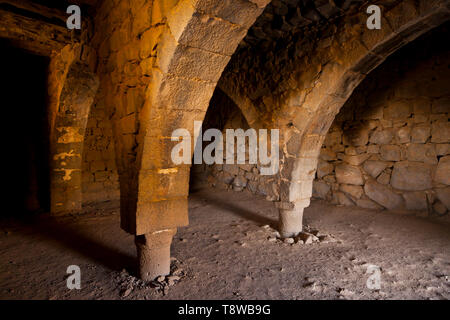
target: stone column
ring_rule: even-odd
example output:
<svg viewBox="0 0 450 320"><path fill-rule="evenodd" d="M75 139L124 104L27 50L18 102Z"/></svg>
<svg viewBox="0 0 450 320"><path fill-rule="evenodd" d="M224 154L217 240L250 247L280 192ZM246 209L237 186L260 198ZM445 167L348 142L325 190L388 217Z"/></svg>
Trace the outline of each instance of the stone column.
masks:
<svg viewBox="0 0 450 320"><path fill-rule="evenodd" d="M294 237L298 235L302 230L303 213L304 207L295 207L292 210L279 208L279 232L281 237L284 238Z"/></svg>
<svg viewBox="0 0 450 320"><path fill-rule="evenodd" d="M282 201L276 204L279 211L279 233L282 238L288 238L297 236L302 230L303 215L304 209L310 205L310 198L312 194L312 180L305 180L307 181L290 182L282 183L280 188L282 197L286 201Z"/></svg>
<svg viewBox="0 0 450 320"><path fill-rule="evenodd" d="M176 233L177 229L168 229L166 230L158 231L136 236L135 239L139 264L139 276L142 280L151 281L155 279L159 276L165 276L170 274L170 248L173 237Z"/></svg>
<svg viewBox="0 0 450 320"><path fill-rule="evenodd" d="M314 180L317 167L318 158L292 158L287 157L284 168L281 172L282 180L280 186L280 202L276 204L279 210L279 233L282 238L296 237L302 230L303 210L310 205L310 199L312 195L313 180ZM311 153L307 153L308 156L315 156L318 151Z"/></svg>

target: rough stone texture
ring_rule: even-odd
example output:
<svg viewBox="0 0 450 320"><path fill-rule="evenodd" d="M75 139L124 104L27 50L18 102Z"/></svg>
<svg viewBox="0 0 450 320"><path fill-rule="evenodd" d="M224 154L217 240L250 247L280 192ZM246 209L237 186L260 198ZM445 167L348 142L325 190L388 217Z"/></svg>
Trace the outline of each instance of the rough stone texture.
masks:
<svg viewBox="0 0 450 320"><path fill-rule="evenodd" d="M377 182L382 183L380 184L388 185L390 183L391 179L391 174L387 172L382 172L378 178L377 177Z"/></svg>
<svg viewBox="0 0 450 320"><path fill-rule="evenodd" d="M350 145L356 147L360 146L364 146L368 143L369 139L369 130L363 126L359 125L346 131L343 136L343 141L345 145Z"/></svg>
<svg viewBox="0 0 450 320"><path fill-rule="evenodd" d="M247 184L247 179L245 177L239 176L233 180L233 186L236 191L240 191L244 189L242 188L245 188Z"/></svg>
<svg viewBox="0 0 450 320"><path fill-rule="evenodd" d="M394 188L401 190L415 191L422 190L427 190L432 188L432 168L426 164L422 163L406 161L402 161L395 164L392 174L391 183Z"/></svg>
<svg viewBox="0 0 450 320"><path fill-rule="evenodd" d="M407 192L402 194L405 200L406 208L407 210L418 211L425 211L428 209L428 205L427 196L425 192Z"/></svg>
<svg viewBox="0 0 450 320"><path fill-rule="evenodd" d="M319 161L317 169L317 175L320 179L321 178L330 174L334 171L334 165L326 161Z"/></svg>
<svg viewBox="0 0 450 320"><path fill-rule="evenodd" d="M437 156L444 156L450 154L450 144L437 144L436 147L436 152Z"/></svg>
<svg viewBox="0 0 450 320"><path fill-rule="evenodd" d="M438 163L436 152L434 144L410 144L408 147L407 152L407 156L408 160L413 161L422 162L433 165Z"/></svg>
<svg viewBox="0 0 450 320"><path fill-rule="evenodd" d="M398 209L402 207L404 203L401 195L395 193L388 187L380 184L372 180L369 180L364 187L365 194L371 199L380 205L388 209Z"/></svg>
<svg viewBox="0 0 450 320"><path fill-rule="evenodd" d="M346 206L354 206L354 203L345 193L341 192L338 192L334 193L334 195L337 199L338 204Z"/></svg>
<svg viewBox="0 0 450 320"><path fill-rule="evenodd" d="M385 145L380 148L380 155L383 160L388 161L400 161L402 158L401 152L401 148L399 146L395 145Z"/></svg>
<svg viewBox="0 0 450 320"><path fill-rule="evenodd" d="M94 104L91 109L91 113L87 123L84 148L83 153L82 180L82 200L84 204L89 203L108 200L110 201L119 200L120 196L120 192L117 169L115 159L115 153L112 128L111 123L105 116L105 110L100 104Z"/></svg>
<svg viewBox="0 0 450 320"><path fill-rule="evenodd" d="M350 196L352 200L356 201L356 200L361 198L363 196L364 192L362 187L360 186L351 185L341 184L340 187L340 191L341 191Z"/></svg>
<svg viewBox="0 0 450 320"><path fill-rule="evenodd" d="M448 188L439 188L435 190L437 198L448 208L446 209L450 211L450 187L446 187Z"/></svg>
<svg viewBox="0 0 450 320"><path fill-rule="evenodd" d="M392 140L394 136L392 130L386 129L388 130L377 130L373 132L370 138L370 143L383 145L384 144L389 144Z"/></svg>
<svg viewBox="0 0 450 320"><path fill-rule="evenodd" d="M444 203L444 186L450 183L449 149L447 141L448 135L447 131L449 106L448 75L436 60L450 62L449 58L441 51L424 53L429 49L419 46L392 58L363 81L344 106L331 126L321 150L314 196L323 199L333 199L336 203L360 206L365 208L380 209L379 205L388 208L400 207L404 200L406 210L426 212L433 203L437 201ZM365 187L362 196L356 188L353 195L350 191L349 181L344 181L342 177L348 175L361 182L356 167L366 176L375 179L369 187ZM435 95L430 91L418 89L422 86L429 88L435 86L440 88L439 94ZM335 173L321 169L330 167L326 163L336 166ZM361 146L369 135L367 145ZM387 201L395 201L392 206ZM344 196L352 201L347 201ZM356 145L351 142L356 141Z"/></svg>
<svg viewBox="0 0 450 320"><path fill-rule="evenodd" d="M327 199L327 195L328 195L331 189L331 187L326 182L318 180L315 180L313 184L313 196L320 199Z"/></svg>
<svg viewBox="0 0 450 320"><path fill-rule="evenodd" d="M336 178L338 183L356 185L362 185L365 183L364 182L361 171L358 167L346 164L341 164L336 167Z"/></svg>
<svg viewBox="0 0 450 320"><path fill-rule="evenodd" d="M351 165L358 166L365 162L369 157L370 159L370 154L364 153L365 154L353 155L345 155L339 158L342 160L347 163Z"/></svg>
<svg viewBox="0 0 450 320"><path fill-rule="evenodd" d="M449 139L450 133L450 125L448 121L448 120L444 121L437 121L433 124L432 129L431 136L432 134L431 142L436 143L446 143L450 142L450 137Z"/></svg>
<svg viewBox="0 0 450 320"><path fill-rule="evenodd" d="M371 175L373 178L377 178L389 165L389 162L379 161L370 160L365 162L363 167L364 171Z"/></svg>
<svg viewBox="0 0 450 320"><path fill-rule="evenodd" d="M139 275L142 280L149 281L153 281L159 276L165 276L170 274L170 248L172 239L176 232L175 228L170 230L165 230L161 232L148 234L139 236L136 236L135 241L137 248L139 267Z"/></svg>
<svg viewBox="0 0 450 320"><path fill-rule="evenodd" d="M447 210L446 206L439 200L437 200L433 205L433 210L437 213L441 215L442 215L446 214Z"/></svg>
<svg viewBox="0 0 450 320"><path fill-rule="evenodd" d="M406 126L406 127L399 128L396 132L395 136L396 142L400 144L409 143L411 139L411 130L410 128Z"/></svg>
<svg viewBox="0 0 450 320"><path fill-rule="evenodd" d="M440 159L435 173L434 180L439 183L445 184L446 185L450 185L450 156L445 156Z"/></svg>
<svg viewBox="0 0 450 320"><path fill-rule="evenodd" d="M412 142L415 143L425 143L431 135L431 127L429 126L415 126L412 130L411 134Z"/></svg>
<svg viewBox="0 0 450 320"><path fill-rule="evenodd" d="M12 6L13 10L7 11L8 7L2 7L0 11L2 18L0 24L0 34L2 38L15 42L18 46L37 54L50 56L53 52L58 51L77 40L79 41L79 34L72 34L65 26L65 21L67 18L63 11L52 10L43 6L35 5L29 5L24 8L20 3L15 3L20 1L10 1L8 6ZM29 12L28 16L19 13L24 9ZM87 23L90 22L87 18L83 24L84 28L88 27Z"/></svg>
<svg viewBox="0 0 450 320"><path fill-rule="evenodd" d="M92 72L86 64L81 61L75 61L75 56L73 61L67 65L68 69L65 78L64 84L61 88L60 95L56 101L50 100L53 102L60 103L55 113L51 131L53 135L51 138L50 146L51 168L50 167L51 210L53 214L64 214L81 210L82 204L82 159L83 147L85 140L85 134L89 113L95 97L99 83L97 78Z"/></svg>
<svg viewBox="0 0 450 320"><path fill-rule="evenodd" d="M389 120L396 120L408 118L410 117L412 111L412 107L411 104L406 101L400 101L389 101L388 105L384 110L384 119Z"/></svg>

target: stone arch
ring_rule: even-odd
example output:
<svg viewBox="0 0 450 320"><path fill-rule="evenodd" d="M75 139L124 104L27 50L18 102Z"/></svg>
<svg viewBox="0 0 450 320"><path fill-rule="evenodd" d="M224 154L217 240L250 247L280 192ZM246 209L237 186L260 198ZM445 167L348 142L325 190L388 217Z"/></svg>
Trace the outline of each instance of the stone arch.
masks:
<svg viewBox="0 0 450 320"><path fill-rule="evenodd" d="M237 104L225 93L218 87L217 87L210 102L209 106L202 124L202 131L203 135L208 129L217 129L221 131L224 136L223 146L226 147L226 129L241 129L246 130L250 128L247 118ZM221 187L225 187L225 181L230 182L231 177L236 172L227 174L223 172L223 164L195 164L193 159L190 171L190 194L199 187L203 188L206 186ZM203 150L210 142L202 142ZM224 149L224 163L226 163L226 149ZM214 181L210 180L214 177ZM236 164L237 171L239 170Z"/></svg>
<svg viewBox="0 0 450 320"><path fill-rule="evenodd" d="M188 201L190 165L174 165L171 160L171 150L177 142L171 140L171 134L176 129L183 128L189 130L190 138L194 136L194 121L202 121L218 81L229 60L250 27L271 0L194 0L164 1L152 1L152 9L145 5L136 15L143 13L144 19L135 19L132 27L142 31L137 40L141 49L152 53L139 65L149 80L145 85L142 107L127 116L119 112L112 117L123 118L114 123L117 147L121 203L121 228L136 236L140 277L152 281L157 275L168 274L170 264L170 244L177 227L188 225ZM129 26L129 21L122 30L117 29L112 40L100 45L99 56L103 57L103 45L119 52L117 56L126 59L136 52L132 43L124 58L117 43L124 39ZM129 117L132 124L132 141L127 144L120 140ZM106 83L111 83L117 90L120 85L112 76ZM106 104L118 104L112 97ZM122 155L126 152L130 161L126 161Z"/></svg>
<svg viewBox="0 0 450 320"><path fill-rule="evenodd" d="M99 85L99 81L88 65L75 58L68 66L61 92L58 98L58 105L55 111L51 141L51 156L50 160L51 164L51 173L50 177L51 183L51 210L53 214L60 214L80 210L82 205L81 174L83 145L87 121Z"/></svg>
<svg viewBox="0 0 450 320"><path fill-rule="evenodd" d="M202 121L217 83L224 69L238 45L270 0L245 0L233 1L211 0L181 0L171 9L167 16L167 27L162 33L157 45L156 59L152 69L152 78L147 90L147 98L139 115L139 132L137 136L137 152L136 167L121 175L122 215L121 224L123 229L130 233L138 235L149 234L165 230L170 230L188 224L187 200L189 187L189 165L174 166L170 156L172 148L177 142L171 141L171 134L175 129L186 128L193 137L194 121Z"/></svg>
<svg viewBox="0 0 450 320"><path fill-rule="evenodd" d="M383 62L389 55L426 32L438 26L450 18L450 1L403 1L383 18L383 28L379 30L372 30L364 29L355 35L351 35L353 30L343 30L340 39L347 37L347 42L342 42L342 47L336 43L331 49L334 54L333 59L319 68L320 72L311 80L314 84L307 90L294 92L294 96L302 97L303 101L298 105L286 103L284 109L297 109L297 114L293 122L295 130L289 134L285 148L287 156L287 162L282 171L280 214L280 231L283 236L288 237L299 233L302 229L302 217L304 208L308 207L312 193L312 185L317 166L318 158L323 141L336 115L354 90L365 77L369 73ZM361 22L365 17L361 16Z"/></svg>

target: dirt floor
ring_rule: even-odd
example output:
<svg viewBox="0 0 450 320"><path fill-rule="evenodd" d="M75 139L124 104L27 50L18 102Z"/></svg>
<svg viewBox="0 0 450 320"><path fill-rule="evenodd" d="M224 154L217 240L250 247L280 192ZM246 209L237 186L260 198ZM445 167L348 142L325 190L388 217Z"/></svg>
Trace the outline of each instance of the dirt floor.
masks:
<svg viewBox="0 0 450 320"><path fill-rule="evenodd" d="M346 207L338 207L316 201L305 211L305 224L311 229L319 230L319 235L327 235L325 241L308 244L288 244L274 238L276 231L267 225L276 226L277 212L272 203L246 193L205 189L192 194L190 198L190 226L179 229L172 245L173 276L159 282L143 283L132 276L135 256L134 238L120 229L117 205L109 203L89 209L86 214L56 219L46 218L1 222L0 247L0 299L450 299L450 224L448 218L423 218L384 211L380 212ZM66 286L66 270L69 265L78 265L81 269L82 290L68 290ZM369 290L365 283L370 275L366 274L369 264L381 267L381 290Z"/></svg>

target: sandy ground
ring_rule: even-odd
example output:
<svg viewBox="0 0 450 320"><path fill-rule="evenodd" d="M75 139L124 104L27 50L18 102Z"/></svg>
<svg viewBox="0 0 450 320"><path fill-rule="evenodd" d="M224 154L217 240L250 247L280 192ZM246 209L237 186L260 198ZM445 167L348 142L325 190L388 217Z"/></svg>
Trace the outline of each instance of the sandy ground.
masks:
<svg viewBox="0 0 450 320"><path fill-rule="evenodd" d="M287 244L280 241L269 241L276 231L263 225L276 226L277 212L271 203L246 193L206 189L193 193L190 198L190 226L179 229L172 245L173 270L179 278L172 278L170 287L166 280L161 283L143 283L132 276L135 256L134 239L119 228L118 208L112 203L87 209L88 213L59 219L45 218L2 222L0 236L0 299L450 299L450 224L448 219L419 218L414 216L334 206L321 202L315 202L305 211L305 224L335 240L306 244ZM66 270L69 265L80 265L82 286L81 290L68 290L66 286ZM369 265L381 267L381 290L369 290L365 284L369 276L366 272Z"/></svg>

